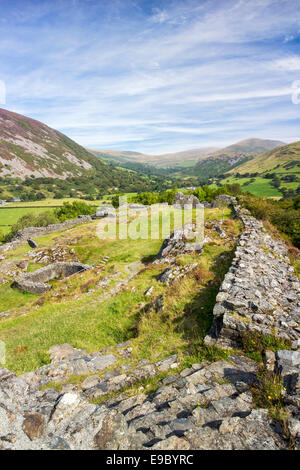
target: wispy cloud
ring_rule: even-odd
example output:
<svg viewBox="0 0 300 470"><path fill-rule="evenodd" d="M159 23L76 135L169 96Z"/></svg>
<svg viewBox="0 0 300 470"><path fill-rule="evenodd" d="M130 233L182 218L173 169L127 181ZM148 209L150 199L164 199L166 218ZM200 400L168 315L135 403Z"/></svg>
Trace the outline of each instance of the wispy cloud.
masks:
<svg viewBox="0 0 300 470"><path fill-rule="evenodd" d="M120 148L157 153L211 145L218 145L250 136L254 136L292 141L299 132L300 108L291 103L292 81L299 79L300 5L298 0L203 0L144 1L128 0L62 0L38 2L29 0L0 0L1 11L0 26L0 80L5 81L7 92L7 108L34 117L66 133L83 145L104 148Z"/></svg>

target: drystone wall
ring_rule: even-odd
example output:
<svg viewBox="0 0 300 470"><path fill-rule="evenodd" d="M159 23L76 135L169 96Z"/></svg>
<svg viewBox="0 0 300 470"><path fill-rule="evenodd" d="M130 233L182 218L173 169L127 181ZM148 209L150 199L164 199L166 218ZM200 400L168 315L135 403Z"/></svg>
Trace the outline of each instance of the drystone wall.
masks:
<svg viewBox="0 0 300 470"><path fill-rule="evenodd" d="M14 238L13 238L11 242L1 245L0 246L0 254L10 250L14 249L25 241L34 237L42 236L51 233L68 229L79 224L91 222L92 218L89 216L81 216L76 219L68 220L61 223L56 224L52 224L45 227L29 227L18 231Z"/></svg>
<svg viewBox="0 0 300 470"><path fill-rule="evenodd" d="M42 236L54 232L58 231L65 230L79 224L90 222L93 220L90 216L81 216L76 219L68 220L61 223L55 224L51 224L45 227L29 227L22 230L18 231L12 241L23 240L27 240L33 237Z"/></svg>
<svg viewBox="0 0 300 470"><path fill-rule="evenodd" d="M91 266L77 262L56 262L30 273L23 273L16 279L12 285L12 287L25 292L37 293L37 294L45 292L51 289L51 287L47 282L51 280L58 279L62 279L89 269L91 268Z"/></svg>
<svg viewBox="0 0 300 470"><path fill-rule="evenodd" d="M234 207L237 215L242 220L245 229L240 237L232 264L222 284L216 299L216 304L214 308L214 319L211 334L205 340L207 344L213 344L225 347L240 347L243 334L247 331L254 331L264 335L277 336L291 344L295 348L300 347L300 284L287 255L287 249L281 241L274 240L263 227L262 223L250 215L248 211L235 204Z"/></svg>

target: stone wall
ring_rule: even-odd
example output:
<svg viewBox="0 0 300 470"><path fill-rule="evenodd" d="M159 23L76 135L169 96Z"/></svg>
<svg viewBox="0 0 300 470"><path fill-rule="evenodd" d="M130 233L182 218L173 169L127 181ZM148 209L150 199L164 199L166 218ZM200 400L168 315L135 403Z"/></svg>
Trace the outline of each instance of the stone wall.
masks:
<svg viewBox="0 0 300 470"><path fill-rule="evenodd" d="M81 216L76 219L68 220L61 223L56 224L52 224L45 227L29 227L22 230L18 231L14 238L13 237L12 242L19 240L26 240L30 238L35 237L42 236L54 232L58 231L65 230L79 224L90 222L93 220L90 216Z"/></svg>
<svg viewBox="0 0 300 470"><path fill-rule="evenodd" d="M19 230L11 242L0 246L0 254L10 250L15 248L23 242L31 238L46 235L53 232L65 230L70 228L79 224L91 222L92 218L89 216L81 216L76 219L68 220L61 223L56 224L52 224L45 227L29 227L22 230Z"/></svg>
<svg viewBox="0 0 300 470"><path fill-rule="evenodd" d="M91 268L91 266L77 262L57 262L49 265L30 273L25 273L20 276L11 286L19 290L38 294L50 290L51 286L47 282L51 280L58 279L62 279Z"/></svg>
<svg viewBox="0 0 300 470"><path fill-rule="evenodd" d="M240 347L243 334L247 331L254 331L264 335L276 336L293 344L297 345L300 338L300 284L287 255L287 250L281 241L274 240L264 228L261 222L250 216L249 212L235 204L234 207L237 214L241 219L245 229L239 240L231 267L226 275L216 299L216 304L214 308L214 319L211 334L205 340L207 344L214 344L224 347Z"/></svg>

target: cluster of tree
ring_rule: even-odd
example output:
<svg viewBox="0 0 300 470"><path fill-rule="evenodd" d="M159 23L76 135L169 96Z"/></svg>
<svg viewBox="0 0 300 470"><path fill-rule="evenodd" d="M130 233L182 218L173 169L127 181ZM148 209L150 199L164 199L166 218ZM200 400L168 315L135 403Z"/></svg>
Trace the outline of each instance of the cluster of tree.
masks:
<svg viewBox="0 0 300 470"><path fill-rule="evenodd" d="M147 192L139 193L135 196L131 197L129 202L137 203L145 205L150 205L160 203L165 203L172 204L174 200L176 192L178 192L178 188L173 188L172 190L168 190L159 192ZM123 196L120 194L116 195L112 198L112 204L115 208L119 207L119 196Z"/></svg>
<svg viewBox="0 0 300 470"><path fill-rule="evenodd" d="M241 186L237 183L233 183L235 184L230 184L222 185L215 187L207 185L199 186L193 193L199 200L200 202L205 201L211 202L213 199L219 195L224 194L235 196L236 196L242 193L242 191Z"/></svg>
<svg viewBox="0 0 300 470"><path fill-rule="evenodd" d="M80 215L91 215L96 212L94 207L82 201L75 201L72 203L64 202L62 206L54 210L54 214L56 218L59 222L63 222L63 221L76 218Z"/></svg>

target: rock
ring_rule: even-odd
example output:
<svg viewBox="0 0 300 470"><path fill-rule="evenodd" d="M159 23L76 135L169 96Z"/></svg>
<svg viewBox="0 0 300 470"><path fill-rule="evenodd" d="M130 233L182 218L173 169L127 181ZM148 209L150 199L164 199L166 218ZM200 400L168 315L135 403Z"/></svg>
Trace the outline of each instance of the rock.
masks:
<svg viewBox="0 0 300 470"><path fill-rule="evenodd" d="M33 241L35 240L29 239L28 238L27 242L30 247L34 249L38 247L38 246L37 242Z"/></svg>
<svg viewBox="0 0 300 470"><path fill-rule="evenodd" d="M24 416L24 420L22 426L22 428L24 432L29 438L31 440L37 439L41 437L45 429L45 420L44 416L39 413L26 413Z"/></svg>
<svg viewBox="0 0 300 470"><path fill-rule="evenodd" d="M100 371L110 366L117 361L117 358L112 354L107 354L109 355L105 355L97 357L96 357L89 362L89 366L88 366L90 371Z"/></svg>
<svg viewBox="0 0 300 470"><path fill-rule="evenodd" d="M190 449L190 445L184 438L180 438L174 435L166 439L160 441L155 444L151 447L151 449L156 450L188 450Z"/></svg>
<svg viewBox="0 0 300 470"><path fill-rule="evenodd" d="M173 205L178 206L183 209L189 207L189 206L193 208L199 207L200 209L202 206L199 200L196 196L192 195L188 196L189 195L185 195L181 192L177 192L175 195L175 199L174 200Z"/></svg>
<svg viewBox="0 0 300 470"><path fill-rule="evenodd" d="M287 366L296 367L300 366L300 352L298 351L282 350L280 350L276 352L276 357L277 363L279 367L282 366L286 365Z"/></svg>
<svg viewBox="0 0 300 470"><path fill-rule="evenodd" d="M267 370L272 371L274 370L275 362L275 353L272 351L268 350L264 352L263 358L264 364Z"/></svg>
<svg viewBox="0 0 300 470"><path fill-rule="evenodd" d="M84 380L81 385L83 391L87 390L96 386L99 382L100 381L99 376L93 375L91 376L90 376L85 379Z"/></svg>
<svg viewBox="0 0 300 470"><path fill-rule="evenodd" d="M152 286L148 289L147 290L144 294L146 296L150 296L152 293L154 289L154 286Z"/></svg>
<svg viewBox="0 0 300 470"><path fill-rule="evenodd" d="M287 423L288 428L290 435L294 438L299 438L300 436L300 420L298 419L292 418L288 418Z"/></svg>
<svg viewBox="0 0 300 470"><path fill-rule="evenodd" d="M50 356L51 362L53 363L57 363L63 360L67 359L69 360L87 355L87 351L74 348L71 344L67 343L64 344L51 346L47 352Z"/></svg>
<svg viewBox="0 0 300 470"><path fill-rule="evenodd" d="M95 445L97 449L106 450L126 450L128 446L128 441L127 437L128 433L128 426L125 417L120 413L116 411L112 411L107 414L104 418L100 429L95 436L94 441Z"/></svg>
<svg viewBox="0 0 300 470"><path fill-rule="evenodd" d="M47 282L54 279L61 278L65 278L77 273L90 269L92 267L78 262L56 262L35 271L28 273L23 273L13 282L12 287L16 288L22 291L34 293L40 293L47 292L51 287Z"/></svg>

